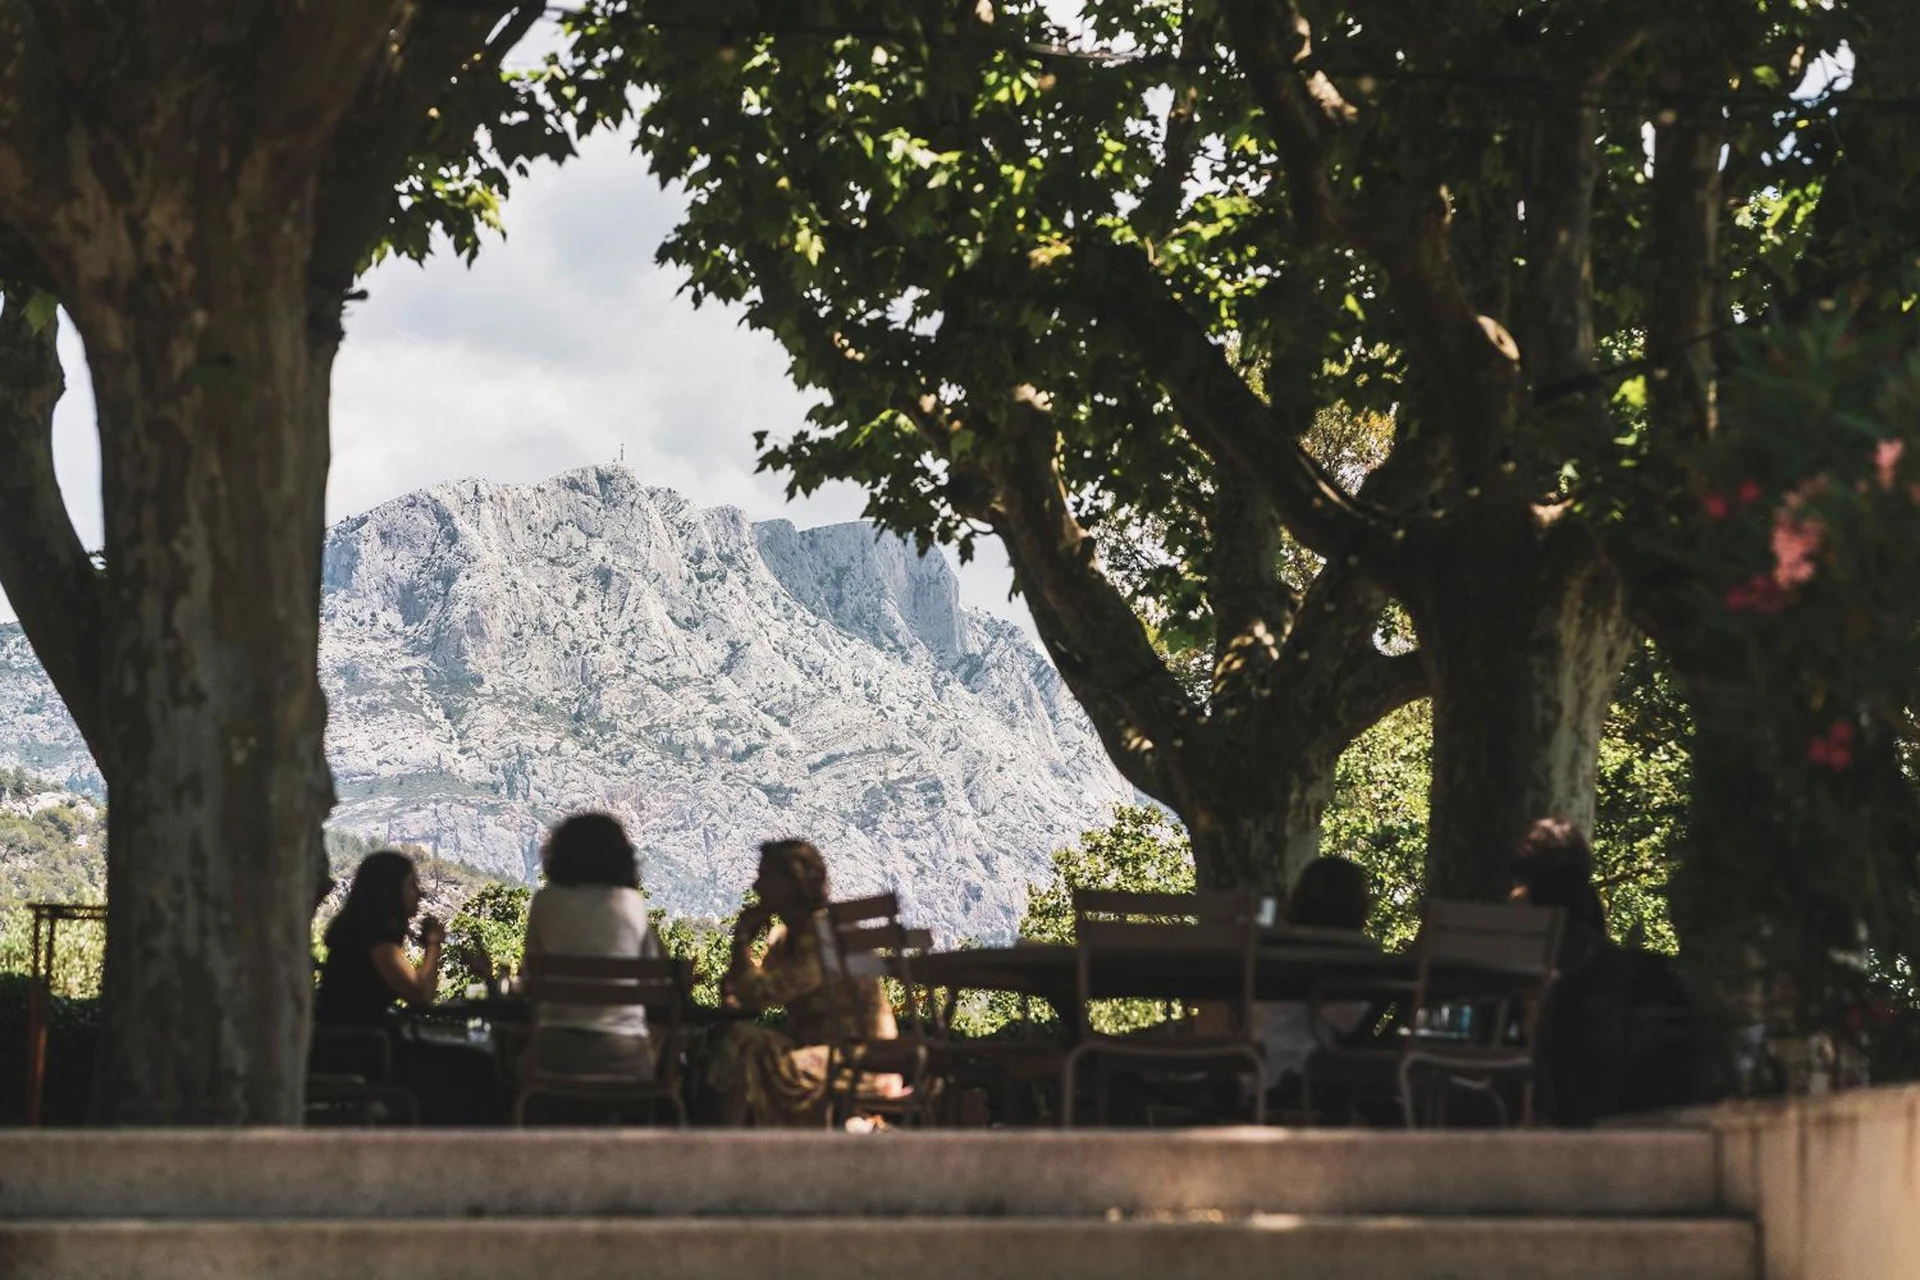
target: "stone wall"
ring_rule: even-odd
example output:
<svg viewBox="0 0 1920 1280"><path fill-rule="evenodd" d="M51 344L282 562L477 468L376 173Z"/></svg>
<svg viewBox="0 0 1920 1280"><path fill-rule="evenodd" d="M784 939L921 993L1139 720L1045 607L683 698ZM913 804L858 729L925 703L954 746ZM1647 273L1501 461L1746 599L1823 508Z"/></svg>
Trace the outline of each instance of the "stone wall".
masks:
<svg viewBox="0 0 1920 1280"><path fill-rule="evenodd" d="M1920 1085L1901 1085L1789 1100L1730 1104L1686 1117L1715 1131L1722 1203L1730 1211L1753 1214L1759 1225L1765 1280L1920 1280Z"/></svg>

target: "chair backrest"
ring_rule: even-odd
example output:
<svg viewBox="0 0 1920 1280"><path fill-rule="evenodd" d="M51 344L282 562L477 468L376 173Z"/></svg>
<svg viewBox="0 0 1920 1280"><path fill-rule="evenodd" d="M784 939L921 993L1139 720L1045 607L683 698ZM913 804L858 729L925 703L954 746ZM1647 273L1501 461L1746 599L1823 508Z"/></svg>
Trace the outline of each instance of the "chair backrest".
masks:
<svg viewBox="0 0 1920 1280"><path fill-rule="evenodd" d="M826 910L829 921L836 926L850 925L872 920L898 920L900 908L897 894L889 892L860 898L828 903Z"/></svg>
<svg viewBox="0 0 1920 1280"><path fill-rule="evenodd" d="M1500 971L1497 988L1481 992L1461 991L1453 983L1448 1003L1463 1004L1485 999L1493 1005L1492 1017L1479 1020L1475 1039L1488 1040L1517 1034L1519 1042L1530 1049L1535 1045L1541 1011L1556 976L1556 964L1565 918L1564 909L1515 903L1493 904L1434 899L1428 903L1418 941L1419 975L1418 1007L1427 1007L1434 968L1452 965L1479 966Z"/></svg>
<svg viewBox="0 0 1920 1280"><path fill-rule="evenodd" d="M916 1034L926 1030L920 993L911 973L910 952L931 950L931 933L923 929L909 929L900 922L898 896L892 892L830 903L824 912L823 963L831 973L855 980L890 979L904 991L904 1025ZM851 1025L857 1010L847 1009L838 1018L842 1025ZM832 993L835 1001L843 1001L848 993L837 987Z"/></svg>
<svg viewBox="0 0 1920 1280"><path fill-rule="evenodd" d="M659 1050L658 1059L669 1072L677 1060L682 1016L691 988L691 965L685 960L673 958L598 957L531 952L525 958L526 994L534 1004L612 1007L644 1006L649 1012L649 1030Z"/></svg>
<svg viewBox="0 0 1920 1280"><path fill-rule="evenodd" d="M1564 921L1563 909L1519 904L1491 904L1445 900L1430 901L1423 919L1419 944L1422 956L1429 962L1486 965L1512 971L1551 972L1555 965Z"/></svg>
<svg viewBox="0 0 1920 1280"><path fill-rule="evenodd" d="M1235 968L1233 1010L1238 1027L1250 1028L1258 931L1259 902L1254 895L1216 892L1178 893L1075 889L1072 897L1077 957L1078 1025L1083 1038L1093 1033L1089 1014L1103 964L1113 953L1149 951L1221 956Z"/></svg>

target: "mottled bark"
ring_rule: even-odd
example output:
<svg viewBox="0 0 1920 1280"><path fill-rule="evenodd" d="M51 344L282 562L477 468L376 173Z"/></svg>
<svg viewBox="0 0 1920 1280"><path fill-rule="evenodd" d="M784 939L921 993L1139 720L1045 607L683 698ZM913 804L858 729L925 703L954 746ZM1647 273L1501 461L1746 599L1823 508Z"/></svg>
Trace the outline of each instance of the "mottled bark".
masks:
<svg viewBox="0 0 1920 1280"><path fill-rule="evenodd" d="M56 345L58 318L50 317L37 331L26 316L32 290L8 286L0 316L0 580L28 638L60 693L96 760L105 763L113 741L104 707L105 634L104 581L73 529L55 473L52 446L53 414L65 385Z"/></svg>
<svg viewBox="0 0 1920 1280"><path fill-rule="evenodd" d="M297 203L260 218L243 207L203 213L202 231L178 264L158 263L101 297L79 296L73 304L88 343L100 424L109 593L107 712L115 728L108 875L110 921L97 1113L110 1123L292 1121L299 1119L310 984L307 956L311 889L332 790L322 751L326 705L317 680L319 577L328 453L324 385L312 386L304 276L310 228Z"/></svg>
<svg viewBox="0 0 1920 1280"><path fill-rule="evenodd" d="M1633 639L1619 581L1588 532L1572 522L1543 524L1539 514L1516 504L1503 510L1491 505L1450 523L1430 577L1410 586L1406 599L1417 629L1433 697L1434 742L1427 879L1431 892L1448 897L1498 898L1508 889L1508 862L1527 823L1544 816L1566 817L1590 832L1594 815L1599 743L1608 707Z"/></svg>
<svg viewBox="0 0 1920 1280"><path fill-rule="evenodd" d="M1205 889L1248 890L1282 897L1304 866L1318 856L1323 814L1334 792L1334 763L1340 752L1336 749L1307 761L1270 760L1238 777L1212 779L1204 794L1185 795L1179 809L1194 851L1197 881Z"/></svg>
<svg viewBox="0 0 1920 1280"><path fill-rule="evenodd" d="M44 608L48 636L88 631L98 646L67 665L36 636L44 661L90 735L111 789L106 1007L96 1093L96 1118L115 1123L294 1123L300 1115L310 981L308 921L331 785L323 754L325 707L317 676L319 579L328 448L328 384L347 288L393 206L394 182L427 127L426 109L460 73L492 74L501 51L485 38L515 5L484 3L428 12L402 0L349 0L322 6L275 0L240 16L190 3L168 9L0 5L0 37L15 54L0 66L0 254L29 257L63 301L86 342L99 416L107 563L92 624L79 591ZM47 466L15 473L43 536L60 501ZM11 526L1 556L46 556ZM531 9L495 34L507 41L532 19Z"/></svg>

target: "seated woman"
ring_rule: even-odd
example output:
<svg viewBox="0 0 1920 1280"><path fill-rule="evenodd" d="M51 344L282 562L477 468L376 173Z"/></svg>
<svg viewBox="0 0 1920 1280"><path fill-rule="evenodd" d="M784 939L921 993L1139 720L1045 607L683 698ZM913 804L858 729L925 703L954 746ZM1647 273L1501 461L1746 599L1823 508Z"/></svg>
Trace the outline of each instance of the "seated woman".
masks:
<svg viewBox="0 0 1920 1280"><path fill-rule="evenodd" d="M525 953L529 966L536 968L541 955L648 959L661 954L657 938L649 926L648 903L641 891L637 855L619 821L604 813L585 813L566 818L551 833L544 856L547 884L533 895L528 914ZM541 1002L534 1009L535 1035L520 1064L523 1075L533 1070L559 1074L629 1075L639 1079L652 1078L654 1066L645 1009L640 1006L573 1006Z"/></svg>
<svg viewBox="0 0 1920 1280"><path fill-rule="evenodd" d="M1365 1001L1327 1003L1320 1008L1318 1035L1307 1003L1302 1001L1258 1002L1254 1007L1254 1031L1264 1048L1270 1084L1279 1084L1285 1075L1299 1076L1308 1057L1324 1042L1331 1042L1356 1030L1370 1007ZM1355 863L1335 857L1321 857L1303 869L1288 899L1287 922L1295 926L1349 931L1377 950L1377 943L1361 934L1370 910L1370 888L1365 872Z"/></svg>
<svg viewBox="0 0 1920 1280"><path fill-rule="evenodd" d="M785 1006L785 1031L747 1022L732 1026L716 1046L708 1068L708 1081L723 1098L723 1117L727 1123L793 1127L824 1124L829 1097L828 1047L847 1038L890 1039L897 1034L891 1008L878 981L836 975L830 979L821 954L821 917L828 900L827 872L820 852L805 840L781 840L764 843L754 889L759 901L740 912L732 942L732 962L721 984L729 1005L756 1011ZM872 1076L862 1087L886 1093L900 1089L898 1076ZM760 960L753 959L752 946L769 924L773 926Z"/></svg>
<svg viewBox="0 0 1920 1280"><path fill-rule="evenodd" d="M1537 1086L1540 1112L1564 1127L1585 1127L1610 1109L1608 1098L1620 1090L1627 1074L1626 992L1614 989L1627 972L1626 953L1609 942L1605 908L1592 882L1593 852L1579 828L1563 818L1544 818L1530 825L1513 862L1514 899L1536 906L1560 908L1566 915L1557 960L1557 978L1543 1009L1539 1031Z"/></svg>
<svg viewBox="0 0 1920 1280"><path fill-rule="evenodd" d="M392 1009L397 1001L415 1007L433 1004L446 928L430 915L420 925L421 959L411 962L405 952L408 924L419 907L421 894L415 867L406 855L385 849L367 856L357 869L345 901L323 935L327 950L314 1007L317 1028L377 1029L390 1036L395 1080L413 1091L427 1123L466 1124L486 1122L498 1113L498 1084L491 1054L472 1048L393 1037ZM364 1044L317 1034L312 1063L317 1070L371 1075Z"/></svg>
<svg viewBox="0 0 1920 1280"><path fill-rule="evenodd" d="M446 928L431 915L421 921L422 958L416 963L408 960L404 947L409 923L419 907L421 896L415 865L405 854L384 850L368 855L357 868L345 902L324 933L327 955L323 963L315 1008L315 1021L322 1026L353 1027L382 1026L397 999L415 1007L433 1003Z"/></svg>

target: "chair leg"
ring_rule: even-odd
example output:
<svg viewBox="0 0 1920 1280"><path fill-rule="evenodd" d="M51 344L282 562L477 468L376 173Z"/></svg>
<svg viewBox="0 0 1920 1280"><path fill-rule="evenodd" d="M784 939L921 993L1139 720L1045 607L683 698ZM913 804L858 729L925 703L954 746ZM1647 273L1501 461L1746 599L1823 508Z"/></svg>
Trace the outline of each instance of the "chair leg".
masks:
<svg viewBox="0 0 1920 1280"><path fill-rule="evenodd" d="M1416 1122L1412 1090L1412 1061L1403 1057L1398 1068L1400 1101L1405 1128L1411 1130L1417 1127Z"/></svg>
<svg viewBox="0 0 1920 1280"><path fill-rule="evenodd" d="M1073 1127L1076 1101L1076 1076L1085 1046L1079 1046L1068 1053L1062 1069L1061 1110L1059 1122L1063 1129Z"/></svg>
<svg viewBox="0 0 1920 1280"><path fill-rule="evenodd" d="M1263 1126L1266 1122L1266 1097L1268 1082L1264 1058L1252 1057L1254 1065L1254 1112L1253 1123L1257 1126Z"/></svg>

